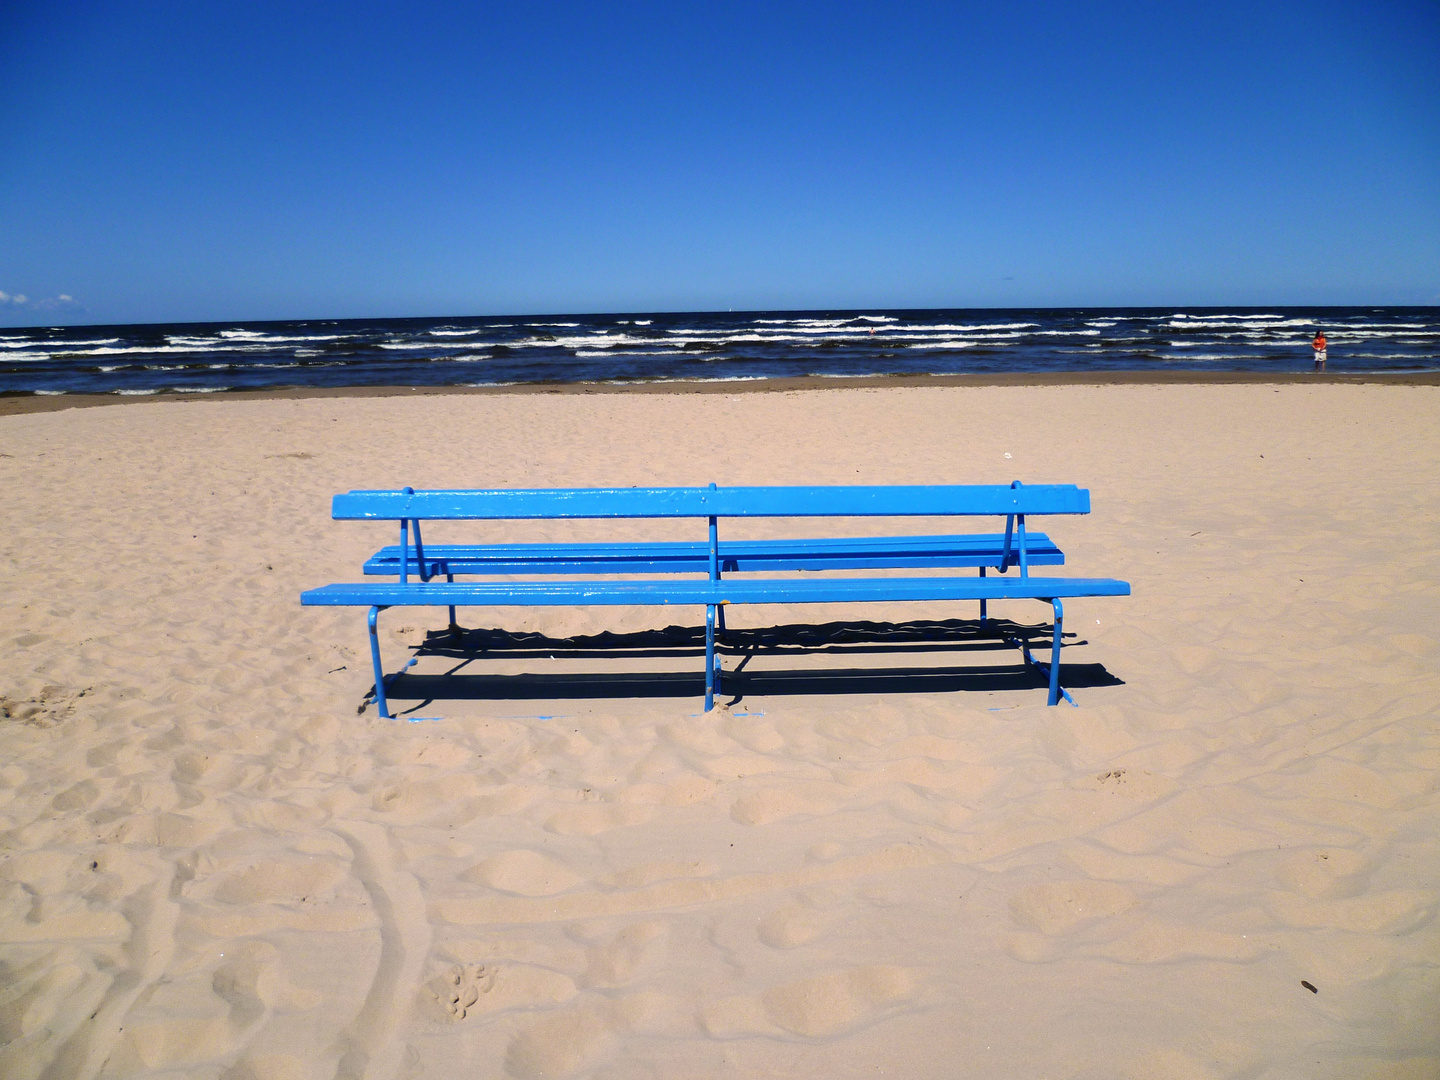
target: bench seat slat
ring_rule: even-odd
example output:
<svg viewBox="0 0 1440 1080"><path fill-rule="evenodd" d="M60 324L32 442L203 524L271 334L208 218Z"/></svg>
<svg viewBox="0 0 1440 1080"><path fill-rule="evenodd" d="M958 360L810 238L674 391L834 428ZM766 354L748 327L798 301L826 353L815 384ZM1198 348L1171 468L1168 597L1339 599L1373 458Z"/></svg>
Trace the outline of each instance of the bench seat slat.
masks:
<svg viewBox="0 0 1440 1080"><path fill-rule="evenodd" d="M722 573L773 571L997 566L1003 554L1004 536L982 535L873 537L740 541L722 542L718 550ZM708 573L708 544L693 542L424 545L427 574L493 574ZM1064 555L1044 533L1030 533L1025 540L1030 565L1063 565ZM381 549L363 565L365 575L399 575L400 546L391 545ZM408 572L420 572L413 546L409 549ZM1012 566L1019 558L1018 536L1011 550Z"/></svg>
<svg viewBox="0 0 1440 1080"><path fill-rule="evenodd" d="M896 578L767 579L624 581L549 581L407 584L366 582L333 584L302 593L302 603L308 606L491 606L755 604L1045 598L1130 595L1129 583L1112 579L1011 577L900 577Z"/></svg>
<svg viewBox="0 0 1440 1080"><path fill-rule="evenodd" d="M1082 514L1090 512L1089 491L1072 485L1038 485L1015 488L1007 485L913 485L882 486L569 489L518 489L398 491L354 491L335 495L331 511L336 520L461 519L536 519L697 517L936 516L1031 514Z"/></svg>

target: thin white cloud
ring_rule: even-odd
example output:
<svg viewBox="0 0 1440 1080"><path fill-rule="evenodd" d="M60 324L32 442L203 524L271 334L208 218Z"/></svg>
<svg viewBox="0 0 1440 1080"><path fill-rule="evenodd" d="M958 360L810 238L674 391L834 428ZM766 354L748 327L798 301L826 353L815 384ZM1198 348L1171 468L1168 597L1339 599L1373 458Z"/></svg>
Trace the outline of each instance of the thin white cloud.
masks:
<svg viewBox="0 0 1440 1080"><path fill-rule="evenodd" d="M0 308L8 307L12 309L23 307L36 312L70 312L83 311L83 305L79 304L72 295L63 293L51 298L32 299L23 294L13 294L0 290Z"/></svg>

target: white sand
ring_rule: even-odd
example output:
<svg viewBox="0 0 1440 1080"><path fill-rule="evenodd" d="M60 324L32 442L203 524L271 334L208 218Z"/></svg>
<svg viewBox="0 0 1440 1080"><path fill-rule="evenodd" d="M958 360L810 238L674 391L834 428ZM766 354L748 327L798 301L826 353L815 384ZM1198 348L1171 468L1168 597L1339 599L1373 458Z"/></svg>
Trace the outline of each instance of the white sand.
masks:
<svg viewBox="0 0 1440 1080"><path fill-rule="evenodd" d="M1 418L0 653L0 1076L25 1077L792 1077L1440 1077L1440 796L1440 388L1314 385L845 390L732 396L529 396L166 402ZM559 700L435 699L412 724L355 712L371 682L361 609L301 609L302 588L359 578L360 561L392 536L388 527L330 521L329 496L350 487L803 483L986 483L1018 479L1089 486L1093 515L1046 522L1077 575L1127 578L1135 595L1068 603L1066 665L1099 665L1118 682L1075 688L1079 708L1046 708L1042 689L754 695L706 717L690 696ZM699 613L595 610L461 612L463 623L561 635L698 622ZM731 611L732 623L974 617L974 605ZM700 670L692 658L473 662L466 673ZM389 611L381 621L391 671L445 612ZM754 669L893 668L911 659L873 654L756 659ZM924 663L1014 665L1015 653L950 651ZM1048 609L1031 601L991 612L1039 625ZM584 526L485 535L596 535Z"/></svg>

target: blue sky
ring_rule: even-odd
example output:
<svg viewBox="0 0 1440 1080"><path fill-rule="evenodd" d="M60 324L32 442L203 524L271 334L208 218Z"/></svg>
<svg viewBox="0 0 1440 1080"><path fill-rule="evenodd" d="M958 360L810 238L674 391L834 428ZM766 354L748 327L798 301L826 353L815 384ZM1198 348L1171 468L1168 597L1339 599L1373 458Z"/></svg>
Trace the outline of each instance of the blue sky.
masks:
<svg viewBox="0 0 1440 1080"><path fill-rule="evenodd" d="M618 311L898 307L1440 303L1440 6L1433 1L1342 3L560 4L66 3L9 2L0 19L0 324Z"/></svg>

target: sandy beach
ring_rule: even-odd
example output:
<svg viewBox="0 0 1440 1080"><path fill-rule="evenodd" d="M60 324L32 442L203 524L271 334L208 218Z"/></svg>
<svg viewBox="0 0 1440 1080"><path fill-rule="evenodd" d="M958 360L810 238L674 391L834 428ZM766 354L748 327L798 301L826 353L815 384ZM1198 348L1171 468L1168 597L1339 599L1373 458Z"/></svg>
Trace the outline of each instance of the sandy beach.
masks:
<svg viewBox="0 0 1440 1080"><path fill-rule="evenodd" d="M6 502L0 560L0 1074L8 1078L661 1077L1440 1078L1440 385L1259 379L1089 385L877 385L710 392L226 396L39 411L0 402L0 470ZM646 655L604 655L605 632L653 645L672 622L694 630L704 613L625 609L461 611L461 622L500 654L458 658L429 647L444 610L391 610L381 622L388 669L424 653L393 704L424 720L386 721L362 705L372 682L361 609L302 609L302 589L359 578L364 557L394 539L388 526L329 520L330 496L350 488L1009 482L1087 486L1094 512L1044 524L1068 556L1062 574L1127 579L1133 596L1067 602L1065 663L1077 705L1051 708L1015 653L959 629L947 648L839 627L977 618L973 604L733 609L732 627L827 626L835 647L756 652L715 713L701 713L698 661L683 629ZM695 537L689 525L452 525L425 538ZM1038 628L1049 607L1015 601L991 614ZM762 521L730 535L780 535L796 525ZM824 531L881 531L894 523L830 523ZM638 697L615 691L615 672L637 675Z"/></svg>

